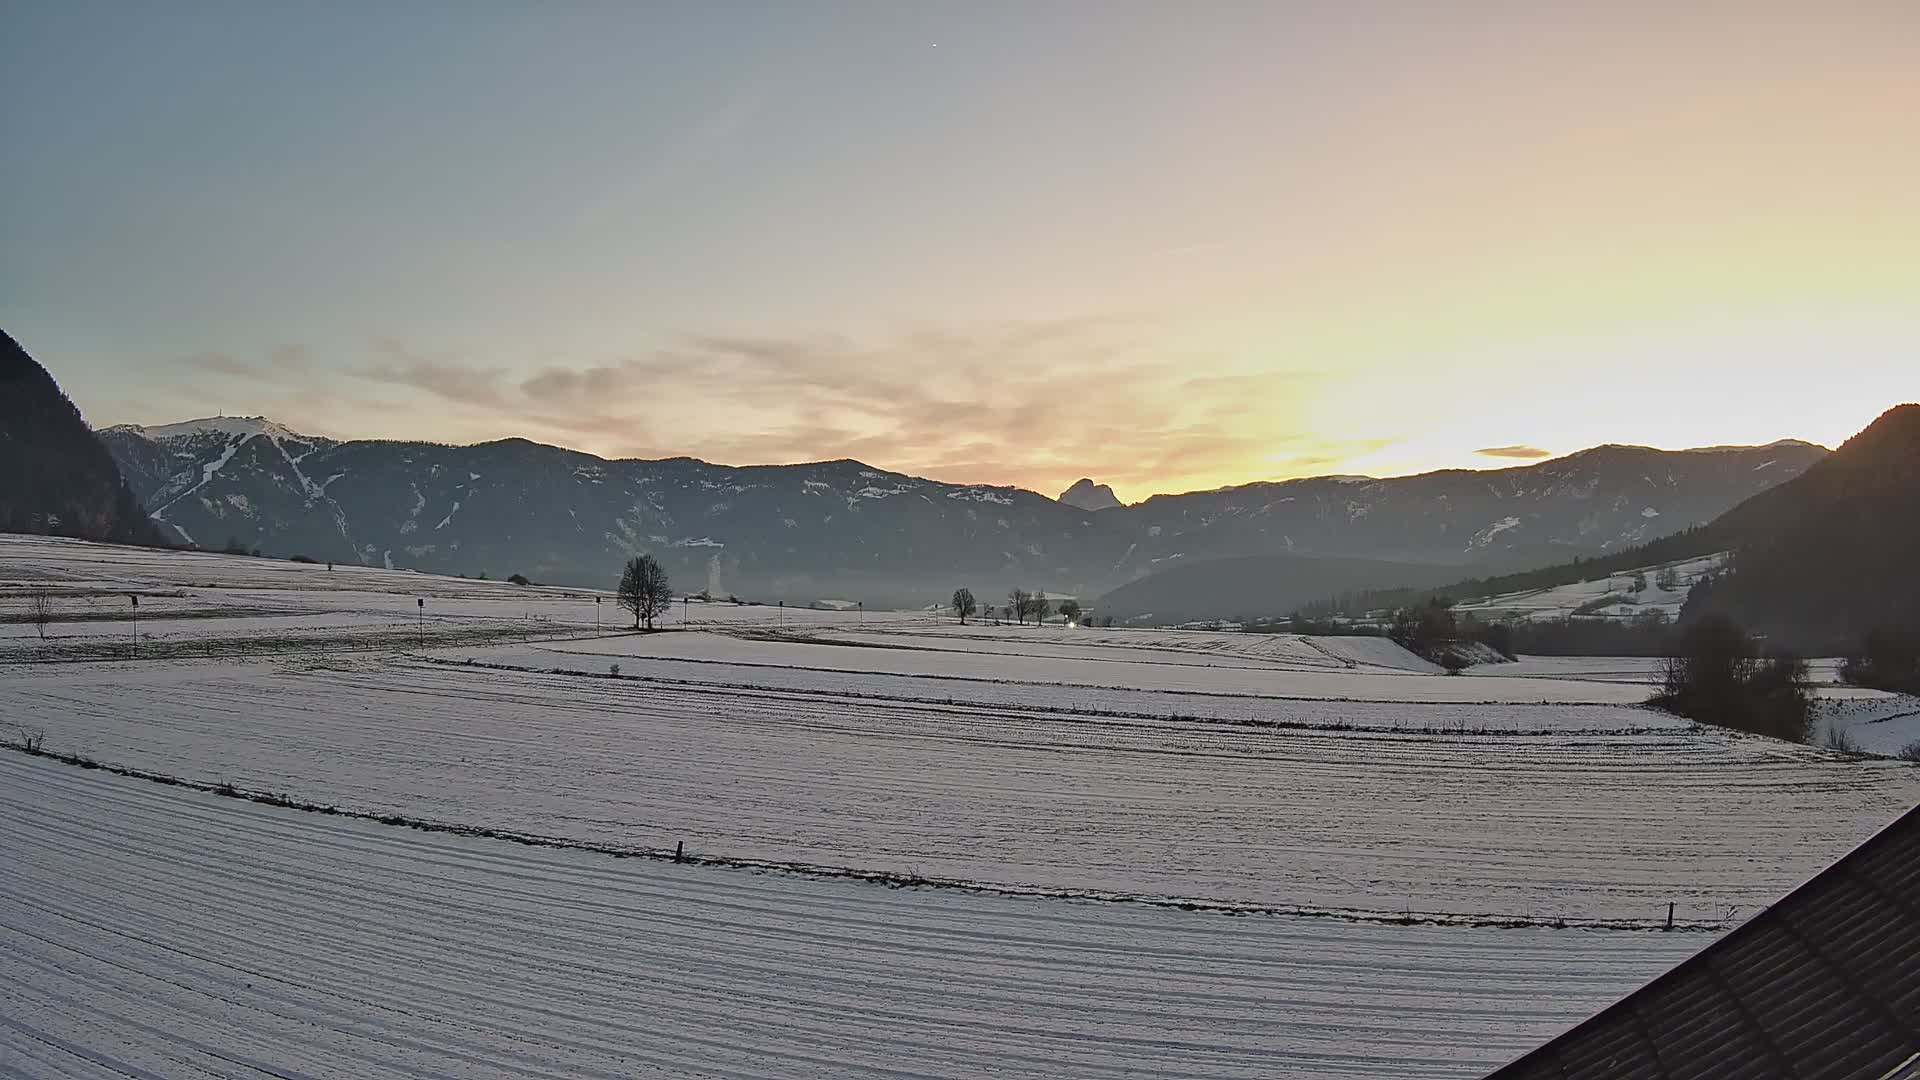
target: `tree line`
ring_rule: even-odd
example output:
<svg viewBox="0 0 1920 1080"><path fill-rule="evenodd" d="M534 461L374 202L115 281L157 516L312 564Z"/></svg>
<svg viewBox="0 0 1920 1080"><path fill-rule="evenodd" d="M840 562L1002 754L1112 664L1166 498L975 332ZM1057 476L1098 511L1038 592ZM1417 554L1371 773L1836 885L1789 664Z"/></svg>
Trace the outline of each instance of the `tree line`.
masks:
<svg viewBox="0 0 1920 1080"><path fill-rule="evenodd" d="M1023 626L1030 617L1036 626L1042 624L1050 614L1057 614L1068 624L1078 623L1086 612L1075 598L1063 598L1056 604L1041 590L1030 591L1017 587L1010 589L1006 607L983 610L970 588L962 587L953 592L949 606L963 624L977 615L999 619L1010 619ZM1112 626L1112 619L1108 616L1105 625ZM1092 619L1087 619L1087 625L1092 626Z"/></svg>

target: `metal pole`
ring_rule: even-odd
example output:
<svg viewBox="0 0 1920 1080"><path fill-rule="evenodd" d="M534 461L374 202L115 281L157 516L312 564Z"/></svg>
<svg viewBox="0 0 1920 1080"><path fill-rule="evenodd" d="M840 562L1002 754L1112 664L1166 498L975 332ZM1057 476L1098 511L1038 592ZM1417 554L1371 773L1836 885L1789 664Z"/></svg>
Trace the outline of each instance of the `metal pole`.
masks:
<svg viewBox="0 0 1920 1080"><path fill-rule="evenodd" d="M138 625L137 621L138 611L138 597L136 593L129 595L131 603L132 654L137 656L138 648Z"/></svg>
<svg viewBox="0 0 1920 1080"><path fill-rule="evenodd" d="M598 596L595 597L596 611L596 636L602 632L601 621L601 608L602 598Z"/></svg>
<svg viewBox="0 0 1920 1080"><path fill-rule="evenodd" d="M417 625L418 631L420 638L420 645L423 650L426 646L426 637L424 629L424 598L417 598L417 606L418 610Z"/></svg>

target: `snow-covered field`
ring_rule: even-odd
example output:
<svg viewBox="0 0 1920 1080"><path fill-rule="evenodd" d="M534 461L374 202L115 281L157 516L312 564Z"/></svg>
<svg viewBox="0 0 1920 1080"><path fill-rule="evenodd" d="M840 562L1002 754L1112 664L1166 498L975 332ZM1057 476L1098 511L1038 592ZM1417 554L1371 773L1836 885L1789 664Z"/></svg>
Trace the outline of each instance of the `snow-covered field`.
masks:
<svg viewBox="0 0 1920 1080"><path fill-rule="evenodd" d="M1858 752L1891 757L1920 744L1920 697L1844 685L1838 681L1839 660L1830 658L1811 661L1808 666L1817 706L1812 741L1815 745L1839 745ZM1588 657L1524 657L1518 662L1484 668L1490 676L1529 680L1546 680L1558 687L1567 682L1588 680L1634 686L1637 697L1649 694L1661 681L1661 660L1651 658ZM1841 741L1832 742L1836 732Z"/></svg>
<svg viewBox="0 0 1920 1080"><path fill-rule="evenodd" d="M0 1038L0 1074L37 1077L216 1076L857 1077L1474 1077L1564 1028L1705 944L1707 934L1470 929L1210 915L1123 905L904 889L533 848L282 810L0 753Z"/></svg>
<svg viewBox="0 0 1920 1080"><path fill-rule="evenodd" d="M1420 661L1390 642L1375 638L1282 638L1307 644L1301 660L1230 658L1212 652L1189 657L1171 649L1090 647L1068 656L1042 631L998 628L1003 636L950 649L943 638L894 629L884 637L835 631L749 636L708 632L610 637L557 644L541 651L560 658L554 665L603 669L612 662L625 665L662 659L840 672L866 677L913 676L1017 683L1048 687L1128 689L1268 698L1342 699L1409 703L1486 703L1637 704L1648 696L1642 687L1543 678L1522 680L1475 674L1444 678L1408 670L1403 664L1334 662L1328 657L1361 645L1392 648L1409 665ZM1196 632L1136 630L1123 632L1139 638ZM1220 634L1207 637L1260 638L1256 635Z"/></svg>
<svg viewBox="0 0 1920 1080"><path fill-rule="evenodd" d="M1677 617L1693 585L1725 562L1725 554L1714 555L1620 571L1586 581L1560 586L1466 599L1456 604L1455 612L1476 614L1489 619L1556 620L1577 615L1618 619L1655 613L1671 618ZM1658 582L1663 571L1672 571L1672 588L1662 588Z"/></svg>
<svg viewBox="0 0 1920 1080"><path fill-rule="evenodd" d="M1654 669L1636 660L1526 661L1486 675L1444 676L1382 639L967 625L923 614L677 604L656 635L612 633L621 615L590 593L0 536L0 736L43 732L45 748L140 772L327 806L639 854L685 849L710 865L687 866L436 833L271 807L0 752L0 803L20 826L0 831L0 960L22 980L0 980L0 1073L176 1075L217 1060L306 1075L723 1075L1474 1075L1620 995L1776 898L1920 800L1920 767L1703 729L1640 707ZM1887 743L1915 724L1883 696L1834 691L1828 714ZM47 641L19 614L36 589L56 594ZM142 595L139 652L116 617L128 591ZM1688 931L1659 934L1669 902Z"/></svg>

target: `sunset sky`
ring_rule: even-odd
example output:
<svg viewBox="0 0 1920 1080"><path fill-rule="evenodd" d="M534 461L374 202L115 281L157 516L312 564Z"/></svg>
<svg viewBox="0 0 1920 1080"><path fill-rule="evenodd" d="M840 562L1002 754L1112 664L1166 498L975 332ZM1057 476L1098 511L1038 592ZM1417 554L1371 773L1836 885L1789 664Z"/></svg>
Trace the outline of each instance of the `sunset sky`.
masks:
<svg viewBox="0 0 1920 1080"><path fill-rule="evenodd" d="M1073 2L664 4L15 2L0 36L0 323L55 373L95 425L255 413L324 435L473 441L515 434L613 456L689 455L735 464L850 457L925 476L1058 490L1085 474L1126 497L1290 476L1496 466L1612 441L1677 447L1798 437L1833 445L1898 401L1920 399L1920 3Z"/></svg>

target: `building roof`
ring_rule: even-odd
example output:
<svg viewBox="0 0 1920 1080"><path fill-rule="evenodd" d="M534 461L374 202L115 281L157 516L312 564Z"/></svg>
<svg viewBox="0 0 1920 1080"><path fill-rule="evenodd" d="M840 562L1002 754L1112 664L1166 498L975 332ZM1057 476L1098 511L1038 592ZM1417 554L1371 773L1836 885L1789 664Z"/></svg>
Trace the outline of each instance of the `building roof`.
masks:
<svg viewBox="0 0 1920 1080"><path fill-rule="evenodd" d="M1743 1080L1747 1078L1831 1078L1835 1080L1920 1080L1920 807L1915 808L1782 900L1650 984L1519 1060L1491 1074L1487 1080Z"/></svg>

